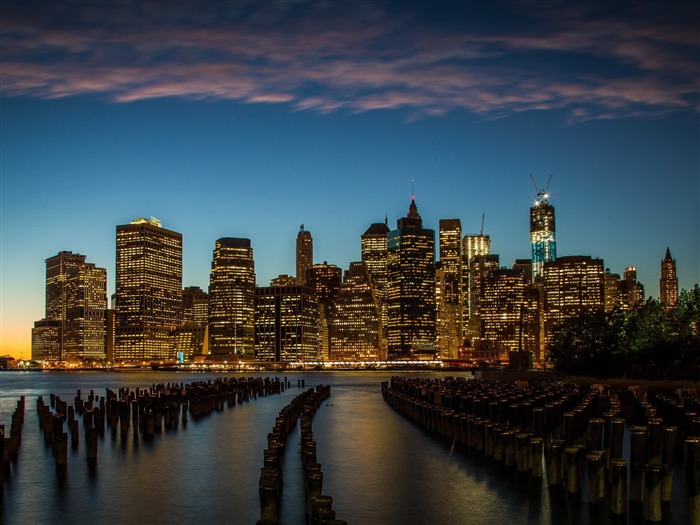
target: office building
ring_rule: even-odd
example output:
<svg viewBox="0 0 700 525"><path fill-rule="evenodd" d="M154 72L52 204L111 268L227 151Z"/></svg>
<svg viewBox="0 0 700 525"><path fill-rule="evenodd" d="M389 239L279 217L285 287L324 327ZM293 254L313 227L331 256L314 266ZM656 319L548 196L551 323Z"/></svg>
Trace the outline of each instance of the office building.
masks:
<svg viewBox="0 0 700 525"><path fill-rule="evenodd" d="M115 295L116 325L115 361L132 361L166 359L172 358L171 332L181 323L182 307L182 237L180 233L163 228L161 221L154 218L147 219L139 218L129 224L117 226L116 233L116 291Z"/></svg>
<svg viewBox="0 0 700 525"><path fill-rule="evenodd" d="M620 282L620 308L626 311L631 311L644 305L645 299L645 286L637 280L637 272L635 267L630 266L625 268L623 278Z"/></svg>
<svg viewBox="0 0 700 525"><path fill-rule="evenodd" d="M35 361L58 362L62 360L61 352L62 330L62 321L55 319L43 319L35 322L31 332L31 359Z"/></svg>
<svg viewBox="0 0 700 525"><path fill-rule="evenodd" d="M279 362L314 362L320 360L317 348L317 305L315 293L310 287L294 285L283 286L258 287L255 292L255 338L256 360Z"/></svg>
<svg viewBox="0 0 700 525"><path fill-rule="evenodd" d="M305 285L306 275L307 269L311 268L313 264L313 240L310 232L305 230L303 224L302 224L296 240L296 276L297 284L301 286Z"/></svg>
<svg viewBox="0 0 700 525"><path fill-rule="evenodd" d="M381 331L380 320L380 306L374 295L367 266L362 262L353 262L345 273L344 279L336 298L330 328L330 361L363 361L383 359L380 353L380 337Z"/></svg>
<svg viewBox="0 0 700 525"><path fill-rule="evenodd" d="M101 360L105 358L105 311L107 306L106 287L106 270L86 261L86 256L63 250L55 256L46 259L46 318L34 326L37 333L36 342L42 349L37 348L37 354L47 356L51 360L77 361L86 360ZM58 337L57 341L50 341L50 337Z"/></svg>
<svg viewBox="0 0 700 525"><path fill-rule="evenodd" d="M584 311L604 309L604 268L602 259L595 259L588 256L567 256L559 258L555 261L546 262L543 267L543 281L545 300L544 308L545 322L545 336L548 345L555 331L566 319L575 317Z"/></svg>
<svg viewBox="0 0 700 525"><path fill-rule="evenodd" d="M678 281L676 271L676 262L671 256L669 247L667 247L665 256L661 263L660 294L660 301L666 310L675 307L678 301Z"/></svg>
<svg viewBox="0 0 700 525"><path fill-rule="evenodd" d="M190 324L207 325L208 321L208 308L209 298L208 294L199 287L195 286L185 287L182 293L182 310L183 308L182 320L183 324Z"/></svg>
<svg viewBox="0 0 700 525"><path fill-rule="evenodd" d="M483 256L490 255L490 236L481 234L466 234L462 240L462 297L463 339L468 339L469 325L469 320L474 313L476 305L472 305L473 289L472 273L470 271L472 258L476 256Z"/></svg>
<svg viewBox="0 0 700 525"><path fill-rule="evenodd" d="M389 360L400 359L434 358L436 351L436 314L435 291L434 230L423 228L422 221L417 209L415 198L412 198L407 216L397 221L397 229L388 233L387 287L388 355Z"/></svg>
<svg viewBox="0 0 700 525"><path fill-rule="evenodd" d="M477 255L471 257L469 268L469 291L470 295L469 302L470 312L469 317L465 325L465 341L468 343L480 339L482 329L480 313L481 300L484 298L486 278L490 271L499 269L499 257L496 253L486 255Z"/></svg>
<svg viewBox="0 0 700 525"><path fill-rule="evenodd" d="M209 351L213 359L224 359L235 357L253 360L255 355L255 274L252 248L250 239L225 237L216 240L210 275L209 298Z"/></svg>
<svg viewBox="0 0 700 525"><path fill-rule="evenodd" d="M324 262L321 264L315 264L306 270L306 282L308 287L314 290L318 306L318 313L317 322L318 330L317 335L318 353L320 360L328 360L330 357L330 325L336 297L340 289L342 281L342 271L338 266Z"/></svg>
<svg viewBox="0 0 700 525"><path fill-rule="evenodd" d="M455 359L457 355L457 350L463 341L462 319L463 299L462 253L462 234L460 219L440 219L439 224L439 271L437 276L437 344L441 359Z"/></svg>
<svg viewBox="0 0 700 525"><path fill-rule="evenodd" d="M522 269L494 269L487 272L483 280L483 296L480 301L481 341L488 341L491 347L510 352L522 350L537 353L539 328L538 313L538 293L532 293Z"/></svg>

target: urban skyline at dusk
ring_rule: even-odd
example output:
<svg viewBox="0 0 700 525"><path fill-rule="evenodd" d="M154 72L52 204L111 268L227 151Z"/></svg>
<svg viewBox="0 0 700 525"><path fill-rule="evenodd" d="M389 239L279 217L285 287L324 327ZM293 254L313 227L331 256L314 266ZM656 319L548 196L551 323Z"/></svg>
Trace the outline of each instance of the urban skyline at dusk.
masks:
<svg viewBox="0 0 700 525"><path fill-rule="evenodd" d="M5 2L2 8L1 136L2 298L0 353L29 358L32 323L44 315L45 259L65 250L87 255L89 261L107 270L108 295L115 291L115 227L139 217L158 217L165 227L183 234L183 285L207 289L215 240L224 237L249 238L253 249L257 284L265 287L277 274L295 274L295 238L301 224L313 235L314 263L326 261L347 270L351 261L360 261L360 236L370 224L387 220L392 231L409 206L413 186L425 227L437 230L439 219L461 218L463 233L478 233L485 213L484 231L504 267L530 255L528 212L535 198L530 173L542 188L553 173L549 189L557 217L557 256L586 255L601 258L614 274L634 265L648 296L659 297L660 265L668 246L676 262L680 289L700 282L700 218L697 3L585 6L562 1L542 6L526 2L491 5L362 3L275 2L260 10L254 2L194 9L186 2L155 12L152 3L84 6Z"/></svg>

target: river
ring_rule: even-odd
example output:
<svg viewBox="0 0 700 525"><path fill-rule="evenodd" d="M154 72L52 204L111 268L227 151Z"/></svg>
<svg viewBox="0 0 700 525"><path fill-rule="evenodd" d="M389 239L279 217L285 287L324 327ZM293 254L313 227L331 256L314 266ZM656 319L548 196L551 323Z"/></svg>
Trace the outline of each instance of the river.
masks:
<svg viewBox="0 0 700 525"><path fill-rule="evenodd" d="M302 391L297 382L304 380L307 388L321 384L331 385L331 397L320 407L312 421L318 460L324 472L323 493L332 496L336 517L354 525L413 524L560 524L617 523L608 509L590 510L585 498L568 498L563 492L550 494L545 480L537 482L497 464L474 458L471 454L424 431L393 411L381 398L381 381L388 381L393 373L380 371L255 373L249 375L287 378L292 387L279 394L258 398L163 432L151 440L135 439L130 432L125 440L107 431L99 442L96 469L88 468L83 431L78 449L69 448L67 474L58 477L50 447L45 446L36 414L36 397L53 393L72 404L78 388L85 399L90 390L103 397L107 388L148 388L154 383L185 383L214 379L218 375L169 372L84 372L0 372L0 417L9 432L9 420L19 396L26 396L26 414L18 460L5 480L0 517L4 524L190 524L197 523L254 525L260 516L258 485L266 439L281 408ZM304 494L298 428L289 436L284 461L280 523L284 525L305 524ZM664 524L688 523L682 468L676 468L672 506L664 508ZM457 374L436 372L398 372L403 375L440 377ZM642 514L631 512L621 523L636 523Z"/></svg>

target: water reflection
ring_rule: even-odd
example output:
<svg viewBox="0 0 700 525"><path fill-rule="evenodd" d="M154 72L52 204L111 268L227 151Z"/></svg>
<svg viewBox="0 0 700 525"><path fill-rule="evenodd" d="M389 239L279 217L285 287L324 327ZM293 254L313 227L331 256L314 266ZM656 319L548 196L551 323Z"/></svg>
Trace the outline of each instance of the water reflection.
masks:
<svg viewBox="0 0 700 525"><path fill-rule="evenodd" d="M1 523L98 523L107 525L129 523L179 524L206 523L254 524L259 517L258 481L268 434L281 407L298 394L297 380L304 379L307 387L330 383L332 395L318 410L312 422L318 457L324 472L324 493L332 496L336 516L352 524L477 524L525 523L534 525L555 524L616 523L607 509L589 509L585 497L571 498L563 492L550 494L545 481L536 483L496 463L478 459L453 444L434 437L391 410L382 399L379 385L392 375L384 372L333 372L269 374L270 378L287 376L294 387L281 394L252 400L160 433L147 440L129 430L125 436L107 431L99 439L97 464L91 467L86 459L84 433L82 427L79 447L68 451L68 468L64 480L57 479L51 449L44 446L35 411L37 396L53 393L72 403L76 389L104 396L105 388L145 388L157 382L187 383L217 377L200 374L154 373L1 373L0 414L5 423L21 394L27 396L25 423L19 459L5 483L0 518ZM299 454L299 429L291 432L284 458L280 523L284 525L302 525L305 520L303 479ZM681 468L675 471L673 504L664 517L665 524L685 523ZM642 515L634 508L622 523L638 523Z"/></svg>

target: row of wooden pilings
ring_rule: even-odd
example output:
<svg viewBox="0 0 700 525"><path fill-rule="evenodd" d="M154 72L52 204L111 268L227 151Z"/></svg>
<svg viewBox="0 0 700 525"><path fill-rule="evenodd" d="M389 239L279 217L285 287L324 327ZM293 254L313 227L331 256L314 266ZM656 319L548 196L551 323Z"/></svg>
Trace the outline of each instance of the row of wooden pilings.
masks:
<svg viewBox="0 0 700 525"><path fill-rule="evenodd" d="M25 396L21 396L17 402L16 407L12 414L9 435L7 434L5 425L0 425L0 459L2 462L0 476L0 498L4 493L4 481L6 473L10 471L13 463L16 463L19 453L19 448L21 441L21 437L22 427L24 423L25 401Z"/></svg>
<svg viewBox="0 0 700 525"><path fill-rule="evenodd" d="M311 388L298 395L280 411L272 431L267 437L268 445L264 452L264 466L261 470L259 485L261 512L257 525L271 525L279 523L279 501L282 489L282 462L288 436L299 420L301 437L301 460L304 472L307 524L312 525L346 525L345 521L335 519L335 512L332 508L332 497L322 493L323 473L316 457L316 442L313 437L312 420L315 413L322 402L330 396L330 386L319 385L315 389Z"/></svg>
<svg viewBox="0 0 700 525"><path fill-rule="evenodd" d="M51 446L59 475L64 474L68 461L68 433L64 431L64 425L68 426L72 448L78 448L80 440L79 422L78 417L82 419L85 437L87 462L93 467L97 461L98 437L104 436L107 427L115 438L119 434L124 441L131 431L134 439L151 440L164 430L175 430L180 423L186 425L189 417L196 420L228 407L264 396L281 393L285 386L276 378L217 378L217 379L186 384L168 383L154 384L148 389L121 388L117 391L106 389L106 396L96 396L92 389L86 399L78 389L73 406L52 393L49 397L51 403L47 406L42 395L37 398L37 411L46 446Z"/></svg>
<svg viewBox="0 0 700 525"><path fill-rule="evenodd" d="M629 459L623 458L623 442L626 424L618 396L602 385L589 389L580 389L573 385L543 385L530 386L526 383L445 378L445 380L393 377L390 382L381 383L384 400L397 411L425 429L462 446L479 457L496 462L536 480L546 477L550 490L564 490L572 496L580 496L587 487L588 502L593 508L608 505L614 515L624 516L629 507L643 508L646 521L653 523L662 522L664 504L670 503L674 464L682 451L680 435L685 436L685 457L691 525L700 525L700 500L697 495L700 482L700 441L695 424L683 427L681 435L677 426L669 425L652 410L644 425L636 424L629 428Z"/></svg>

